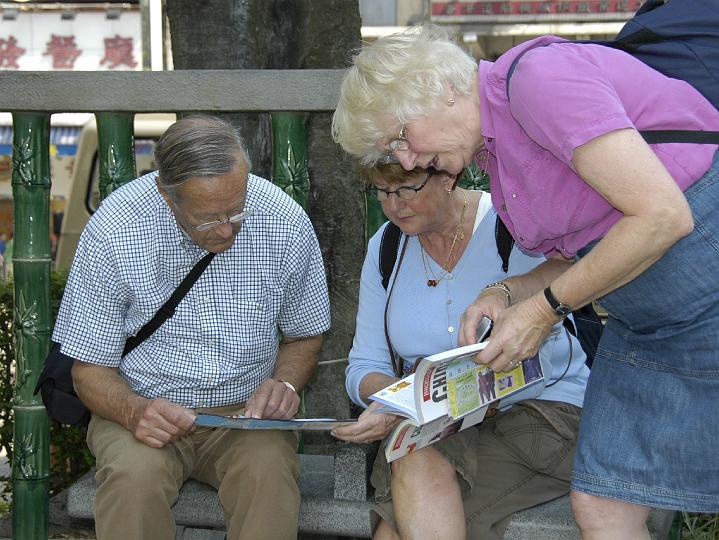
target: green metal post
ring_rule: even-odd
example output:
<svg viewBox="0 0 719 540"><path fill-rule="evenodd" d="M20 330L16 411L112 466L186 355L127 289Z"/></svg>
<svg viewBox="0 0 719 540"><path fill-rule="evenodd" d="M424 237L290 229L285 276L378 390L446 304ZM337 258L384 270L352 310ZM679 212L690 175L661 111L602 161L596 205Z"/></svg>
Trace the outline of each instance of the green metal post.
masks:
<svg viewBox="0 0 719 540"><path fill-rule="evenodd" d="M14 133L12 182L14 202L14 327L16 347L15 395L13 401L15 419L13 449L12 479L13 491L13 538L19 540L48 539L49 493L49 420L41 400L33 391L48 351L52 321L50 302L50 274L51 264L49 226L50 221L49 114L29 113L14 113L13 118Z"/></svg>
<svg viewBox="0 0 719 540"><path fill-rule="evenodd" d="M272 181L306 210L307 196L310 185L306 156L305 122L305 114L293 112L275 112L271 114L272 136ZM302 390L300 398L299 416L304 418L306 409L305 402L305 394ZM298 451L303 452L303 439L301 435Z"/></svg>
<svg viewBox="0 0 719 540"><path fill-rule="evenodd" d="M133 113L95 113L98 132L98 152L100 161L99 180L100 196L101 200L118 188L136 177L136 170L134 146Z"/></svg>
<svg viewBox="0 0 719 540"><path fill-rule="evenodd" d="M272 174L272 181L282 189L305 209L310 185L306 156L305 130L304 126L305 114L293 112L276 112L271 114L273 147Z"/></svg>

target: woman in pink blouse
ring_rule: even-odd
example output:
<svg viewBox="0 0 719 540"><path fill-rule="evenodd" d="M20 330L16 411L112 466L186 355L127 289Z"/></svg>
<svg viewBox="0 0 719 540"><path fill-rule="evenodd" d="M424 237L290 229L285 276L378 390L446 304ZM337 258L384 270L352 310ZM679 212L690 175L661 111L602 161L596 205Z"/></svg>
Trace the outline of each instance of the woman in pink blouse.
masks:
<svg viewBox="0 0 719 540"><path fill-rule="evenodd" d="M719 162L716 144L646 144L640 129L719 130L719 112L688 83L666 77L626 53L596 44L576 44L548 35L515 47L494 62L476 62L437 28L427 27L377 40L363 48L346 75L333 123L333 135L345 150L367 163L399 161L406 170L428 166L455 174L474 161L485 164L490 177L493 204L522 250L543 253L551 259L530 273L488 286L464 315L461 342L473 342L477 320L485 314L496 321L490 344L476 359L498 372L535 354L552 325L572 310L596 300L610 313L587 387L572 480L572 510L585 539L649 538L645 523L649 506L718 513L719 423L706 424L700 411L719 413L719 276ZM515 59L520 56L508 81L506 77Z"/></svg>

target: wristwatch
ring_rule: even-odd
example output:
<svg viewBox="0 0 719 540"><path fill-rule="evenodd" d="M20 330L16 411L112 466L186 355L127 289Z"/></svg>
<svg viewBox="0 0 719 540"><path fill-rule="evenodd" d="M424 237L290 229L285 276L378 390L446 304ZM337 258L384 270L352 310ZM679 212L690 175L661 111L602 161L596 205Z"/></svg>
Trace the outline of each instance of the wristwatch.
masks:
<svg viewBox="0 0 719 540"><path fill-rule="evenodd" d="M544 289L544 295L551 307L555 314L561 318L564 318L569 315L571 311L571 307L558 301L553 294L549 286Z"/></svg>

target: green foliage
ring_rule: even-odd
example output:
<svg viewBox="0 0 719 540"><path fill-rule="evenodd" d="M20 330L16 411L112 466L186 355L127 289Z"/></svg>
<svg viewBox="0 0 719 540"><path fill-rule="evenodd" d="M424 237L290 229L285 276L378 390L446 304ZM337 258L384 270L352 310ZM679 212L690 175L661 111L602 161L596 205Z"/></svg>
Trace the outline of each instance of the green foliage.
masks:
<svg viewBox="0 0 719 540"><path fill-rule="evenodd" d="M699 514L682 512L683 523L682 540L715 540L719 539L719 514Z"/></svg>
<svg viewBox="0 0 719 540"><path fill-rule="evenodd" d="M14 420L12 405L15 363L13 332L13 282L0 281L0 446L12 461L12 451ZM68 486L93 466L94 460L85 444L85 429L69 426L64 426L52 421L50 425L51 454L50 459L50 495L55 494ZM51 299L54 319L57 313L67 277L66 273L53 273L51 277ZM0 491L0 499L7 501L11 484L8 478L0 477L0 481L5 481L4 491Z"/></svg>
<svg viewBox="0 0 719 540"><path fill-rule="evenodd" d="M476 190L489 191L489 176L486 171L479 167L476 162L474 162L465 168L460 175L458 182L459 187L460 187L472 190Z"/></svg>

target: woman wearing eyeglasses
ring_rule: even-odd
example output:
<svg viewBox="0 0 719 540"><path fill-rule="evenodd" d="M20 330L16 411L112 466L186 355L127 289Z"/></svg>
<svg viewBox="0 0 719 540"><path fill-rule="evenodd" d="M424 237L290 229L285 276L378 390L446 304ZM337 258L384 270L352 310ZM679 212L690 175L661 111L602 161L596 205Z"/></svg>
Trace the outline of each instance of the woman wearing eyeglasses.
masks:
<svg viewBox="0 0 719 540"><path fill-rule="evenodd" d="M356 424L337 429L334 435L346 441L365 442L385 439L401 418L376 412L377 406L367 398L411 371L417 358L456 347L461 315L483 288L511 275L530 272L545 259L531 257L514 248L505 274L495 238L496 216L487 193L459 188L454 174L419 168L405 172L398 163L365 170L367 180L389 220L402 231L391 277L384 288L378 260L388 222L371 238L362 272L356 331L346 376L346 388L353 401L367 409ZM469 538L501 538L514 512L568 493L572 457L588 370L580 343L564 331L560 323L543 346L546 387L538 387L535 394L477 425L387 464L383 448L376 458L372 479L377 501L376 511L381 519L374 538ZM393 362L390 346L397 361Z"/></svg>
<svg viewBox="0 0 719 540"><path fill-rule="evenodd" d="M668 78L625 52L595 44L575 44L549 35L518 45L493 62L476 62L438 29L429 27L383 38L364 47L345 77L333 123L333 135L345 150L368 164L394 158L408 171L423 165L455 174L480 157L486 157L493 203L517 243L526 251L576 263L564 266L546 263L542 272L503 280L512 297L496 287L483 292L464 317L459 343L473 342L479 317L488 316L495 324L489 346L477 355L477 361L498 371L535 353L556 322L574 310L596 299L609 313L587 389L572 479L572 506L584 539L649 538L645 522L651 506L700 512L719 512L718 458L719 423L707 423L697 411L719 412L719 273L719 161L716 144L647 144L638 130L719 131L719 110L685 81Z"/></svg>

